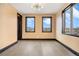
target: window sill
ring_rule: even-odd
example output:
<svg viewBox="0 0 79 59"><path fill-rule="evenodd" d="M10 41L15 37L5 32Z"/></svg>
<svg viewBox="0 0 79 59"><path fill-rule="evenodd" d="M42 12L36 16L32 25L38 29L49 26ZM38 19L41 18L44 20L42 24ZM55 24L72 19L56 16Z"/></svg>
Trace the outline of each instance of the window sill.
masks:
<svg viewBox="0 0 79 59"><path fill-rule="evenodd" d="M74 36L75 37L79 37L79 35L72 34L62 33L65 35Z"/></svg>

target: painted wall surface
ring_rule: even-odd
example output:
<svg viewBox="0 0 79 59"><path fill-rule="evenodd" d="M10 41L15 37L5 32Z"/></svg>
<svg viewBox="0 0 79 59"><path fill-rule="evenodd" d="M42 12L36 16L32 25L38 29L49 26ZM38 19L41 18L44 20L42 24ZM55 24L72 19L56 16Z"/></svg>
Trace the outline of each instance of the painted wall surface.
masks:
<svg viewBox="0 0 79 59"><path fill-rule="evenodd" d="M0 4L0 49L1 49L17 41L17 13L15 8L8 4Z"/></svg>
<svg viewBox="0 0 79 59"><path fill-rule="evenodd" d="M56 23L55 15L49 14L39 14L41 15L35 14L36 15L32 14L34 15L30 14L31 15L27 14L27 15L23 15L22 24L22 38L25 39L29 39L27 38L31 39L29 38L36 39L46 39L44 38L49 39L55 39L56 35L55 37L56 33L55 34L56 31L55 26L56 28L55 21ZM44 32L46 33L42 32L42 16L52 16L52 32L47 32L49 33ZM28 16L35 16L35 32L25 32L25 17Z"/></svg>
<svg viewBox="0 0 79 59"><path fill-rule="evenodd" d="M61 13L64 8L68 5L70 4L65 4L63 8L57 13L56 24L56 36L57 40L58 40L66 45L76 51L79 52L79 37L70 36L68 35L62 34L62 17Z"/></svg>

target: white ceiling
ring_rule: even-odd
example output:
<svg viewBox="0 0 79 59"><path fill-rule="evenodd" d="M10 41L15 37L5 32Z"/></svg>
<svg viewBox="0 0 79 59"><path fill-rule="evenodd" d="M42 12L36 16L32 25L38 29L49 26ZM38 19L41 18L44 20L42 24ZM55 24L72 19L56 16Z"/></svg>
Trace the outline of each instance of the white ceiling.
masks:
<svg viewBox="0 0 79 59"><path fill-rule="evenodd" d="M64 4L65 3L43 3L44 6L45 7L39 10L34 10L32 7L33 3L11 3L11 5L17 9L17 12L24 14L46 14L51 13L49 14L54 14L60 10L58 9L61 9Z"/></svg>

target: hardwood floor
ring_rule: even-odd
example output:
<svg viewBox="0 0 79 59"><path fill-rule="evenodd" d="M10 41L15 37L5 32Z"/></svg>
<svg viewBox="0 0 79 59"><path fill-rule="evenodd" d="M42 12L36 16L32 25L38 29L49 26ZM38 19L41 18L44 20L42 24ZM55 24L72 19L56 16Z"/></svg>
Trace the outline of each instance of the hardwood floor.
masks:
<svg viewBox="0 0 79 59"><path fill-rule="evenodd" d="M54 40L19 40L19 42L15 45L6 50L0 54L0 56L75 56L75 55L63 46L61 44Z"/></svg>

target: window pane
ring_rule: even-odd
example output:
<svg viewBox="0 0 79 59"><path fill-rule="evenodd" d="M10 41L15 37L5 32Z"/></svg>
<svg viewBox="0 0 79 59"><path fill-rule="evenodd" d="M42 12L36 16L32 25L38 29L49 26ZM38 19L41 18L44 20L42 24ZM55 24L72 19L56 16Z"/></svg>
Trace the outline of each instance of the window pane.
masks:
<svg viewBox="0 0 79 59"><path fill-rule="evenodd" d="M71 18L70 14L71 16L71 12L69 8L66 12L65 10L65 32L66 34L70 34L70 24L71 22L70 23L71 19L70 16Z"/></svg>
<svg viewBox="0 0 79 59"><path fill-rule="evenodd" d="M34 31L34 18L28 18L30 17L26 18L27 22L26 20L27 23L26 24L26 31Z"/></svg>
<svg viewBox="0 0 79 59"><path fill-rule="evenodd" d="M43 31L48 32L52 31L51 30L51 18L43 18Z"/></svg>
<svg viewBox="0 0 79 59"><path fill-rule="evenodd" d="M73 6L73 34L76 35L74 34L79 35L79 4L77 4Z"/></svg>

